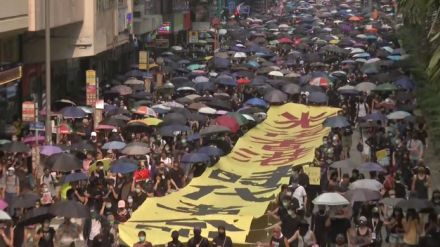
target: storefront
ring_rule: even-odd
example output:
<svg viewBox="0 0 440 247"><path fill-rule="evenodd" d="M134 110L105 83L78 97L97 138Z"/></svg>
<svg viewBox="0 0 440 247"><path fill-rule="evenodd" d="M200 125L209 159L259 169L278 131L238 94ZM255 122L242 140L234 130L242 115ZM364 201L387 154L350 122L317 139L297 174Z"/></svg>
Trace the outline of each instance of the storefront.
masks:
<svg viewBox="0 0 440 247"><path fill-rule="evenodd" d="M0 105L1 121L8 123L12 122L20 117L20 102L21 102L19 90L20 85L20 81L22 77L22 65L2 65L0 68Z"/></svg>

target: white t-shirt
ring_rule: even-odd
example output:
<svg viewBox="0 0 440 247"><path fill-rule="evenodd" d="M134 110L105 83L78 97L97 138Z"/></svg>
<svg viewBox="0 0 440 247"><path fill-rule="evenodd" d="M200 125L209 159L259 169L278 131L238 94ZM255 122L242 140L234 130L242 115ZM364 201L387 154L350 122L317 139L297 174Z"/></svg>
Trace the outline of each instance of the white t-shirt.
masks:
<svg viewBox="0 0 440 247"><path fill-rule="evenodd" d="M100 233L101 229L101 224L99 220L92 219L90 235L89 236L89 240L93 240L95 237L96 236Z"/></svg>
<svg viewBox="0 0 440 247"><path fill-rule="evenodd" d="M304 206L304 197L308 196L307 195L305 190L303 186L298 186L295 190L293 194L293 198L294 197L298 200L300 207L299 209L302 209Z"/></svg>

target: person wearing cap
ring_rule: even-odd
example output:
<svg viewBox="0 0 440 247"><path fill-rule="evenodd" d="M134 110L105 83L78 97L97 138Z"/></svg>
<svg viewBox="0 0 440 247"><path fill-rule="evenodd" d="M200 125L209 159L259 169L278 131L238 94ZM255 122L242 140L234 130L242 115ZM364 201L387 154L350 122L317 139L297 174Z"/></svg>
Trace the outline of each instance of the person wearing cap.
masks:
<svg viewBox="0 0 440 247"><path fill-rule="evenodd" d="M202 236L201 235L201 228L199 227L194 227L193 234L194 232L194 236L188 240L187 247L207 247L209 246L209 242L208 239Z"/></svg>
<svg viewBox="0 0 440 247"><path fill-rule="evenodd" d="M145 231L141 231L138 233L138 237L139 241L136 243L135 243L133 247L152 247L152 243L150 243L150 242L146 240L146 235Z"/></svg>
<svg viewBox="0 0 440 247"><path fill-rule="evenodd" d="M8 168L6 175L2 176L1 180L0 181L0 194L2 199L6 201L8 205L12 205L16 198L19 194L20 190L20 182L18 176L15 175L15 168L11 166L11 167ZM12 207L8 207L8 212L11 216L13 213L13 209Z"/></svg>
<svg viewBox="0 0 440 247"><path fill-rule="evenodd" d="M130 215L127 209L126 208L126 204L124 200L119 200L117 206L118 206L116 216L115 214L115 219L118 223L122 223L127 221L129 219Z"/></svg>
<svg viewBox="0 0 440 247"><path fill-rule="evenodd" d="M225 227L223 226L219 226L218 229L218 234L212 241L212 246L215 247L232 247L233 245L231 238L228 236L226 236L225 229Z"/></svg>
<svg viewBox="0 0 440 247"><path fill-rule="evenodd" d="M179 232L177 231L173 231L171 234L172 241L168 242L167 247L184 247L184 244L180 241L179 241L178 237L179 239Z"/></svg>
<svg viewBox="0 0 440 247"><path fill-rule="evenodd" d="M91 131L90 137L90 141L95 144L97 143L97 133L93 131L92 133Z"/></svg>
<svg viewBox="0 0 440 247"><path fill-rule="evenodd" d="M348 242L349 246L369 246L372 242L372 231L368 226L367 218L364 216L360 216L358 221L358 225L357 227L353 227L348 230L347 233Z"/></svg>

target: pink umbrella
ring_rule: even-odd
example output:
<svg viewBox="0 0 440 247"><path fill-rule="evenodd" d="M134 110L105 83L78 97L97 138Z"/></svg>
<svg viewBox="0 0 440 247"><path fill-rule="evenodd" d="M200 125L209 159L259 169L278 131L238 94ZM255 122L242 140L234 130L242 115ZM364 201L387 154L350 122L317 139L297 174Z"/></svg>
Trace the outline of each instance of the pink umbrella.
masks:
<svg viewBox="0 0 440 247"><path fill-rule="evenodd" d="M8 207L8 203L3 200L0 199L0 210L3 210Z"/></svg>
<svg viewBox="0 0 440 247"><path fill-rule="evenodd" d="M29 136L25 138L24 138L23 142L26 144L34 143L38 141L39 143L43 143L45 141L45 137L43 136Z"/></svg>

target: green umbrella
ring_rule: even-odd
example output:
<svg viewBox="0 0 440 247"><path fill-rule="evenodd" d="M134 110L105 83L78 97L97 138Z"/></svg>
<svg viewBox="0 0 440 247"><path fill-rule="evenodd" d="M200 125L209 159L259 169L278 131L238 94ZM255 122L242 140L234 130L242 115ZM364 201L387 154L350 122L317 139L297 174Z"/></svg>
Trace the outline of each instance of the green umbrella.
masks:
<svg viewBox="0 0 440 247"><path fill-rule="evenodd" d="M236 112L230 112L226 114L234 118L240 126L246 125L248 122L249 124L249 120L240 113Z"/></svg>
<svg viewBox="0 0 440 247"><path fill-rule="evenodd" d="M205 67L205 65L197 64L192 64L188 66L187 65L187 69L192 71L195 70L204 69Z"/></svg>
<svg viewBox="0 0 440 247"><path fill-rule="evenodd" d="M0 141L0 145L7 144L5 143L10 143L11 141L10 140L2 139Z"/></svg>
<svg viewBox="0 0 440 247"><path fill-rule="evenodd" d="M377 91L394 91L399 89L393 84L389 83L383 83L385 84L381 84L377 86L374 90Z"/></svg>

